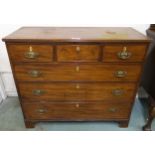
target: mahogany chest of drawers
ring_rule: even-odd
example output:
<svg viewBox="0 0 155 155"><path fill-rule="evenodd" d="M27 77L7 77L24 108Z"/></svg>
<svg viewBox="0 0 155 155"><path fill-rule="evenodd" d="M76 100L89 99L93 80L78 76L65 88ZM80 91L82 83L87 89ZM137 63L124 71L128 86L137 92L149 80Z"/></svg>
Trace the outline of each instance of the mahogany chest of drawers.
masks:
<svg viewBox="0 0 155 155"><path fill-rule="evenodd" d="M26 127L34 127L34 123L41 121L115 121L119 123L120 127L127 127L129 121L132 108L136 94L143 65L147 49L150 42L148 38L131 28L77 28L35 27L23 27L3 39L6 43L8 53L11 64L16 85L20 101L24 116Z"/></svg>

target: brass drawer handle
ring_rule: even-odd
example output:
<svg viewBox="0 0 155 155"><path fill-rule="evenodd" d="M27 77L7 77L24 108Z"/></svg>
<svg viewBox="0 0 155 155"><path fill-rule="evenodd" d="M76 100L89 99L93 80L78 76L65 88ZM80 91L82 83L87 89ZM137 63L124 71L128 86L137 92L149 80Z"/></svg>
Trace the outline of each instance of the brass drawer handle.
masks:
<svg viewBox="0 0 155 155"><path fill-rule="evenodd" d="M29 51L25 53L25 58L32 59L34 59L38 57L39 55L39 53L33 51L32 47L30 45L29 50Z"/></svg>
<svg viewBox="0 0 155 155"><path fill-rule="evenodd" d="M115 96L122 96L124 94L124 90L120 89L114 89L116 90L112 90L112 94Z"/></svg>
<svg viewBox="0 0 155 155"><path fill-rule="evenodd" d="M120 53L119 51L117 55L119 56L117 57L123 60L129 59L131 57L132 53L127 51L127 47L123 47L123 49Z"/></svg>
<svg viewBox="0 0 155 155"><path fill-rule="evenodd" d="M114 113L118 110L115 108L111 108L107 111Z"/></svg>
<svg viewBox="0 0 155 155"><path fill-rule="evenodd" d="M36 112L40 114L43 114L47 112L47 110L45 109L37 109Z"/></svg>
<svg viewBox="0 0 155 155"><path fill-rule="evenodd" d="M126 71L118 70L120 71L116 71L115 76L119 78L122 78L126 76L127 74L127 72Z"/></svg>
<svg viewBox="0 0 155 155"><path fill-rule="evenodd" d="M33 59L37 58L39 54L35 52L31 51L25 53L25 58L32 59Z"/></svg>
<svg viewBox="0 0 155 155"><path fill-rule="evenodd" d="M32 93L37 96L45 94L45 92L46 91L42 90L36 89L38 90L33 90Z"/></svg>
<svg viewBox="0 0 155 155"><path fill-rule="evenodd" d="M27 73L32 77L37 77L41 76L41 72L40 72L36 70L32 70Z"/></svg>

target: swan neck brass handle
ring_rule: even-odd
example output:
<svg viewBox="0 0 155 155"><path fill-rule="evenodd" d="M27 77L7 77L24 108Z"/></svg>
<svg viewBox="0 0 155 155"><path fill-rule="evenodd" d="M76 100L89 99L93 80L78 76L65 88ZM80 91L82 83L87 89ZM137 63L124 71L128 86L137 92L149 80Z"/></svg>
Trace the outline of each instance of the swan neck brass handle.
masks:
<svg viewBox="0 0 155 155"><path fill-rule="evenodd" d="M33 51L32 47L30 45L29 50L29 51L25 53L25 58L30 59L36 59L39 55L39 53Z"/></svg>
<svg viewBox="0 0 155 155"><path fill-rule="evenodd" d="M32 70L27 73L32 77L37 77L41 76L41 72L36 70Z"/></svg>
<svg viewBox="0 0 155 155"><path fill-rule="evenodd" d="M25 53L25 58L32 59L36 59L39 55L37 52L29 51Z"/></svg>
<svg viewBox="0 0 155 155"><path fill-rule="evenodd" d="M37 96L45 94L45 91L44 90L36 89L37 90L33 90L32 93Z"/></svg>
<svg viewBox="0 0 155 155"><path fill-rule="evenodd" d="M115 96L122 96L124 94L124 90L120 89L116 89L112 91L112 94Z"/></svg>
<svg viewBox="0 0 155 155"><path fill-rule="evenodd" d="M123 50L119 52L118 53L118 58L122 59L123 60L129 59L131 57L132 53L128 51L127 52L127 47L123 47Z"/></svg>
<svg viewBox="0 0 155 155"><path fill-rule="evenodd" d="M118 78L124 78L127 74L127 72L126 71L118 70L120 71L116 71L115 76Z"/></svg>

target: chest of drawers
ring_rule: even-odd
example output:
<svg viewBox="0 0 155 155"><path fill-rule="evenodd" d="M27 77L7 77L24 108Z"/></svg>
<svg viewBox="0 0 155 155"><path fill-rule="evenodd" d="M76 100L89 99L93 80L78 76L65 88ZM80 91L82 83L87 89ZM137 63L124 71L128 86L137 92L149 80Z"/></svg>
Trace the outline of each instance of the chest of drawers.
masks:
<svg viewBox="0 0 155 155"><path fill-rule="evenodd" d="M114 121L119 122L120 127L127 127L129 120L137 89L147 49L149 42L148 38L136 31L130 28L72 28L28 27L23 27L3 39L6 43L8 53L11 64L16 85L20 101L24 116L26 127L34 127L35 122L44 121Z"/></svg>

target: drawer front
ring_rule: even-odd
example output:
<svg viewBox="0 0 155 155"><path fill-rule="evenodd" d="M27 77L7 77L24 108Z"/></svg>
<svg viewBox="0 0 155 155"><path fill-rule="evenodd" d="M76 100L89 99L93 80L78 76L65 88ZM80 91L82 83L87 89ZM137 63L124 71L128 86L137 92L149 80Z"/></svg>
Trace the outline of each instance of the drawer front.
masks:
<svg viewBox="0 0 155 155"><path fill-rule="evenodd" d="M129 45L117 44L114 44L110 45L105 45L103 48L103 61L106 62L142 62L144 59L147 47L146 45L141 45L143 44L137 45Z"/></svg>
<svg viewBox="0 0 155 155"><path fill-rule="evenodd" d="M8 50L11 58L14 63L19 62L52 62L53 58L53 47L50 45L29 45L19 44L21 45L17 44L19 45L8 45Z"/></svg>
<svg viewBox="0 0 155 155"><path fill-rule="evenodd" d="M131 106L131 104L119 103L118 104L101 102L102 103L77 103L79 102L63 103L62 102L55 104L56 103L51 104L47 103L41 104L25 104L23 105L26 118L27 119L31 119L51 120L68 120L72 121L77 120L77 121L84 120L104 120L108 119L111 120L122 119L126 119L129 117Z"/></svg>
<svg viewBox="0 0 155 155"><path fill-rule="evenodd" d="M134 91L136 87L137 86L133 83L19 83L20 93L22 97L23 100L28 100L49 101L53 100L58 101L83 101L81 100L88 101L100 101L104 101L119 102L130 101L133 99L134 95Z"/></svg>
<svg viewBox="0 0 155 155"><path fill-rule="evenodd" d="M94 62L98 61L100 57L101 50L100 46L96 45L61 45L57 46L57 60L60 62L68 62L79 61Z"/></svg>
<svg viewBox="0 0 155 155"><path fill-rule="evenodd" d="M133 81L133 82L138 80L141 70L141 65L136 64L134 65L109 64L97 65L79 64L81 65L71 64L55 64L51 65L16 65L15 67L15 71L17 80L22 81Z"/></svg>

